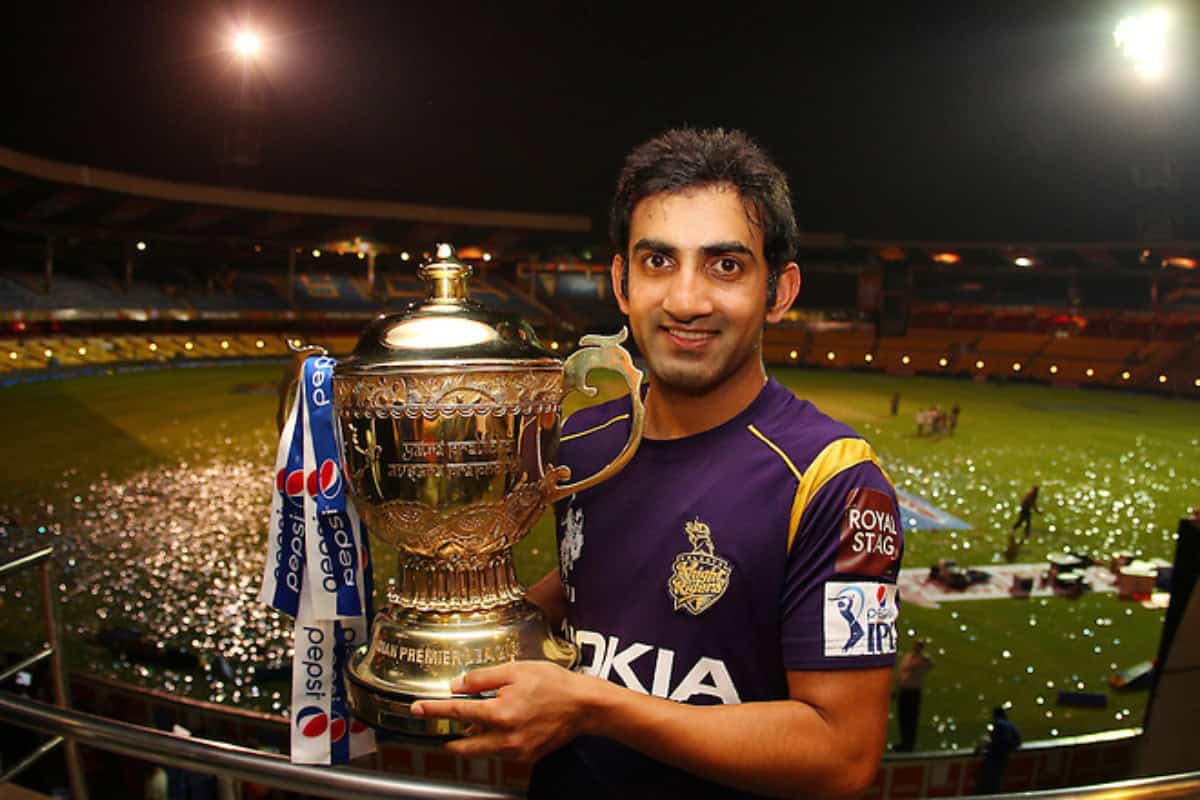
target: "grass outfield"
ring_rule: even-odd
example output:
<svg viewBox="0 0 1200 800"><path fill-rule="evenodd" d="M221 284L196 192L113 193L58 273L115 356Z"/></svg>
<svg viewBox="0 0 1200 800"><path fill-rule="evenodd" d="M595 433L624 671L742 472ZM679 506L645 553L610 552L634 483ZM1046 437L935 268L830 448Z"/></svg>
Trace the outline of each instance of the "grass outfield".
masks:
<svg viewBox="0 0 1200 800"><path fill-rule="evenodd" d="M777 369L773 374L801 395L870 438L895 481L974 526L964 533L911 533L904 565L925 567L942 555L983 567L1000 559L1019 498L1032 483L1041 482L1041 516L1020 560L1041 562L1047 552L1067 546L1102 555L1117 549L1171 559L1177 522L1189 506L1200 504L1200 405L1156 397L828 371ZM115 481L186 463L192 469L234 461L269 465L275 444L273 386L283 373L280 364L142 372L47 382L0 389L0 434L7 458L0 503L27 531L9 530L0 550L27 549L39 525L73 526L88 512L76 502L101 475ZM993 703L1012 702L1010 714L1028 740L1137 725L1144 709L1145 694L1111 694L1105 711L1070 710L1054 704L1059 689L1105 692L1112 670L1154 657L1163 614L1098 593L1075 601L1060 598L946 603L939 609L904 608L901 624L902 643L915 634L929 639L937 666L926 682L919 747L971 747L982 735ZM555 564L552 525L544 518L520 548L518 565L525 580L534 580ZM916 437L913 411L934 403L963 408L955 437ZM257 539L248 549L262 553L268 490L262 492L264 526L240 535ZM899 417L887 415L891 392L903 395ZM10 591L0 613L16 607Z"/></svg>

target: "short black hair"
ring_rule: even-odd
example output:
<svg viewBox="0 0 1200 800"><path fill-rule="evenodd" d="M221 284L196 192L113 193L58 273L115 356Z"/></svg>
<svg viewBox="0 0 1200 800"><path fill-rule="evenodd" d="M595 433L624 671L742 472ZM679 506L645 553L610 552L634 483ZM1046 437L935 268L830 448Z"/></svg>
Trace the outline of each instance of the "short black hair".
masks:
<svg viewBox="0 0 1200 800"><path fill-rule="evenodd" d="M662 193L675 194L711 185L728 184L734 188L752 213L751 220L762 229L764 256L769 269L770 298L773 302L775 284L784 266L795 258L799 236L786 175L748 135L739 130L678 128L666 131L635 148L627 157L618 178L610 213L610 236L614 249L625 258L628 254L630 225L633 212L639 202L650 196Z"/></svg>

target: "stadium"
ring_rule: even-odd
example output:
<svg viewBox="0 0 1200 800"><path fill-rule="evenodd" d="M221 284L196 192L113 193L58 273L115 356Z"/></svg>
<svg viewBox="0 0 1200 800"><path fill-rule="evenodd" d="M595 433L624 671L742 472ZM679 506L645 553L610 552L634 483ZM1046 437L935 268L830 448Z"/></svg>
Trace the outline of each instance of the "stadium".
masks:
<svg viewBox="0 0 1200 800"><path fill-rule="evenodd" d="M59 796L125 796L156 779L201 781L206 797L266 796L267 789L322 796L520 796L530 767L507 759L455 757L432 743L394 736L348 768L317 768L288 763L293 644L290 618L258 601L270 519L274 458L300 346L317 345L344 359L373 319L420 304L428 294L417 267L435 260L446 242L472 270L470 297L488 308L526 321L546 348L566 359L589 333L614 334L626 323L612 295L609 242L592 214L474 207L467 191L452 205L370 198L324 190L267 190L240 179L207 182L91 165L0 146L0 432L8 465L0 492L0 643L4 680L0 786ZM905 537L897 654L921 640L934 665L924 682L915 752L902 752L896 710L889 716L888 749L868 797L966 796L974 789L996 705L1018 725L1025 743L1008 764L1002 791L1100 793L1094 785L1133 780L1124 791L1149 798L1159 787L1194 795L1199 754L1186 732L1196 709L1194 640L1200 628L1194 585L1200 566L1200 240L1177 235L1178 225L1119 238L910 238L805 231L798 256L804 288L783 321L764 329L762 356L772 378L869 439L898 492ZM529 586L558 565L553 514L546 511L516 549L516 574ZM563 415L627 392L618 375L606 375L597 398L568 397ZM379 546L371 555L376 576L392 573L397 554ZM1016 524L1032 486L1037 508L1022 538ZM234 151L222 165L253 171L258 161ZM375 585L377 603L384 604L395 580Z"/></svg>

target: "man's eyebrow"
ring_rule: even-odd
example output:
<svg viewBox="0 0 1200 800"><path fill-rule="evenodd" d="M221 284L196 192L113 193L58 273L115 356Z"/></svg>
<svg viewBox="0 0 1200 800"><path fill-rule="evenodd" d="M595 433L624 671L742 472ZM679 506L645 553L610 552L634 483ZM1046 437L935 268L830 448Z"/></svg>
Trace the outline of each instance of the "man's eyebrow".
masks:
<svg viewBox="0 0 1200 800"><path fill-rule="evenodd" d="M633 245L632 251L650 251L661 252L670 255L677 253L677 248L673 245L667 242L660 240L646 238L642 238Z"/></svg>
<svg viewBox="0 0 1200 800"><path fill-rule="evenodd" d="M732 253L747 255L753 255L753 251L745 244L736 240L730 240L705 244L701 248L705 255L710 256Z"/></svg>
<svg viewBox="0 0 1200 800"><path fill-rule="evenodd" d="M704 244L699 248L708 257L724 254L734 254L753 255L752 249L741 241L734 240L720 241ZM661 252L670 255L677 253L678 249L675 245L661 240L647 238L643 238L634 243L632 248L633 252L644 251Z"/></svg>

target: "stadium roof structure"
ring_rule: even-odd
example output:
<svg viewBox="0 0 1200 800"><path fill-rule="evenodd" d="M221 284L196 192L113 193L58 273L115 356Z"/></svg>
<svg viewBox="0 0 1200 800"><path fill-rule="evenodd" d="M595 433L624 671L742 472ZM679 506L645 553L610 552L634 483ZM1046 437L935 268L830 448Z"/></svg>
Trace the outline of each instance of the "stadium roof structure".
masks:
<svg viewBox="0 0 1200 800"><path fill-rule="evenodd" d="M567 262L592 261L591 252L603 239L588 216L451 207L314 195L292 194L164 180L50 160L0 146L0 228L29 236L134 241L142 239L181 245L261 245L270 250L319 248L333 250L369 249L371 255L407 251L418 254L445 240L478 254L489 253L511 262L555 260L568 253ZM860 267L870 263L900 263L989 268L1009 266L1092 271L1173 266L1193 270L1200 264L1200 241L920 241L855 238L836 233L811 232L802 235L800 260L806 267Z"/></svg>
<svg viewBox="0 0 1200 800"><path fill-rule="evenodd" d="M561 248L582 247L592 244L592 220L587 216L459 208L311 195L288 194L169 181L50 160L0 146L0 227L10 231L47 236L146 239L181 243L258 243L297 247L321 247L333 242L368 241L373 252L428 249L434 242L447 241L517 258Z"/></svg>

